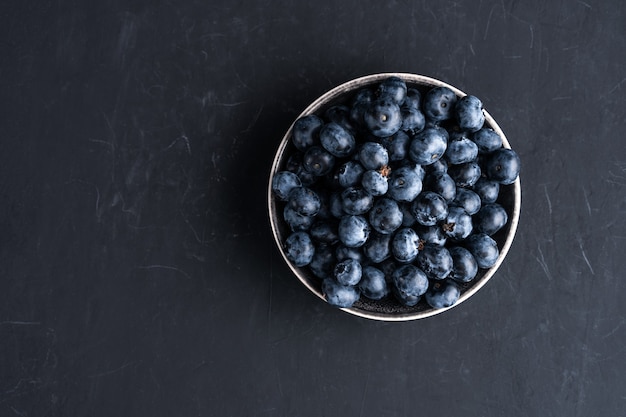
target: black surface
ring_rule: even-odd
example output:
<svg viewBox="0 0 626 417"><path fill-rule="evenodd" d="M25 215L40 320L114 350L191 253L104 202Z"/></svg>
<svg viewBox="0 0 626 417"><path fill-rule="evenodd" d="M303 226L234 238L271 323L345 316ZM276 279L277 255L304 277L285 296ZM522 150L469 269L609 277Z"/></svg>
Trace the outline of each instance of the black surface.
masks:
<svg viewBox="0 0 626 417"><path fill-rule="evenodd" d="M135 0L123 2L4 2L0 10L0 145L0 416L398 416L422 414L461 416L623 416L626 405L626 266L623 247L626 239L626 146L623 139L626 115L626 15L623 1L337 2L160 2ZM414 72L439 78L481 98L522 158L522 214L517 238L499 273L474 298L440 316L409 323L380 323L347 315L322 303L289 274L271 238L266 211L266 179L277 143L295 116L324 91L354 77L382 71Z"/></svg>

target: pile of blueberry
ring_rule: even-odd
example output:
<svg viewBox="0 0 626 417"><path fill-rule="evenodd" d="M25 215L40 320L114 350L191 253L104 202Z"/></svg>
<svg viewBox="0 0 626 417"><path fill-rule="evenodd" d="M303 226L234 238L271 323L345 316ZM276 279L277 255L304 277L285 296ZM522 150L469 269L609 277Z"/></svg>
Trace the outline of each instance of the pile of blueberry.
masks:
<svg viewBox="0 0 626 417"><path fill-rule="evenodd" d="M349 308L363 296L371 300L394 299L404 306L414 306L423 301L433 308L446 308L457 302L464 286L475 278L480 270L492 267L498 259L499 249L493 236L507 224L510 214L499 202L500 188L516 181L520 168L520 160L515 151L504 147L502 137L486 125L482 103L477 97L469 95L460 98L450 89L443 86L421 91L408 86L402 78L389 77L374 85L361 88L345 101L299 119L293 124L289 156L285 166L272 177L271 186L289 233L284 242L284 253L295 266L309 269L320 281L322 292L329 305Z"/></svg>

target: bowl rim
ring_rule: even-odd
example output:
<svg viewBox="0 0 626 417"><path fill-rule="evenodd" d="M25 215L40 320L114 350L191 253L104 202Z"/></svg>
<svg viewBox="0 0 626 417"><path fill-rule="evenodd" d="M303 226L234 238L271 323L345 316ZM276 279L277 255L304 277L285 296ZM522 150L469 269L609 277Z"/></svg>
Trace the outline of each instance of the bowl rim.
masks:
<svg viewBox="0 0 626 417"><path fill-rule="evenodd" d="M267 191L269 220L274 241L282 257L292 272L305 287L319 298L326 303L325 299L320 289L315 287L302 273L300 269L290 262L281 244L282 239L279 233L278 223L279 219L276 213L276 202L272 189L272 180L281 165L283 155L289 144L294 124L301 117L317 112L329 103L346 93L367 86L375 84L389 77L398 77L411 84L417 84L426 87L446 87L452 90L459 97L467 96L465 92L456 87L438 79L423 75L403 72L382 72L358 77L338 85L320 96L310 104L295 118L282 138L274 155L270 173ZM470 287L462 293L457 302L450 307L399 314L388 314L369 311L354 307L338 309L352 315L377 321L398 322L422 319L440 314L459 305L471 297L483 287L495 274L503 262L511 247L518 227L521 209L521 180L519 176L512 185L513 201L513 209L509 216L509 229L497 260L493 266L487 269L484 275ZM511 150L511 146L503 131L488 111L484 110L486 124L501 136L503 143L503 147Z"/></svg>

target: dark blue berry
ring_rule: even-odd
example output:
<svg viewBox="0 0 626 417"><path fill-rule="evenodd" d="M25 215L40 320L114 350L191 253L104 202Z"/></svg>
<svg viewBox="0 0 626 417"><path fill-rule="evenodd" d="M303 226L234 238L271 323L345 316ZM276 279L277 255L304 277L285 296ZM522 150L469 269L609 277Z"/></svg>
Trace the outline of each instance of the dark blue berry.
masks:
<svg viewBox="0 0 626 417"><path fill-rule="evenodd" d="M444 246L447 241L447 236L439 225L429 226L424 226L417 223L414 227L420 238L422 245L429 245Z"/></svg>
<svg viewBox="0 0 626 417"><path fill-rule="evenodd" d="M448 87L440 86L442 87L435 87L429 90L425 95L423 101L423 112L427 118L434 122L438 122L447 120L453 117L454 108L457 100L456 94Z"/></svg>
<svg viewBox="0 0 626 417"><path fill-rule="evenodd" d="M370 170L366 171L363 175L361 184L364 190L373 196L381 196L388 192L388 179L386 175L384 175L384 169L379 170Z"/></svg>
<svg viewBox="0 0 626 417"><path fill-rule="evenodd" d="M312 225L316 217L305 215L299 214L296 210L289 205L285 205L283 212L283 217L285 221L288 225L292 231L305 231L309 229Z"/></svg>
<svg viewBox="0 0 626 417"><path fill-rule="evenodd" d="M354 248L348 247L342 244L338 244L335 249L335 256L338 261L349 259L354 259L362 263L365 261L365 257L362 248Z"/></svg>
<svg viewBox="0 0 626 417"><path fill-rule="evenodd" d="M397 261L401 263L410 263L417 257L420 245L420 239L416 232L411 228L402 228L396 232L391 241L391 251Z"/></svg>
<svg viewBox="0 0 626 417"><path fill-rule="evenodd" d="M449 277L456 281L464 283L473 280L477 274L478 270L478 265L472 254L465 248L458 246L448 248L453 261L452 271Z"/></svg>
<svg viewBox="0 0 626 417"><path fill-rule="evenodd" d="M423 114L420 110L413 107L406 106L402 106L400 109L402 120L401 129L413 135L421 131L425 128L425 118Z"/></svg>
<svg viewBox="0 0 626 417"><path fill-rule="evenodd" d="M286 166L286 170L292 172L296 174L300 180L303 186L308 187L312 185L317 181L318 177L312 174L305 169L303 164L303 160L304 154L301 152L296 152L289 157Z"/></svg>
<svg viewBox="0 0 626 417"><path fill-rule="evenodd" d="M485 178L487 177L482 176L474 185L472 188L473 190L479 197L484 204L496 202L498 198L499 194L499 189L500 185L498 182Z"/></svg>
<svg viewBox="0 0 626 417"><path fill-rule="evenodd" d="M453 164L460 164L469 162L475 160L478 154L478 146L471 140L466 137L461 137L458 139L449 141L445 154L445 157L448 163Z"/></svg>
<svg viewBox="0 0 626 417"><path fill-rule="evenodd" d="M308 266L311 271L317 278L322 279L332 276L333 269L337 261L332 247L327 245L318 244L316 247L315 252Z"/></svg>
<svg viewBox="0 0 626 417"><path fill-rule="evenodd" d="M448 215L444 221L442 229L448 238L457 241L463 240L471 234L473 227L472 217L462 208L457 206L451 206L449 209Z"/></svg>
<svg viewBox="0 0 626 417"><path fill-rule="evenodd" d="M276 173L272 179L272 189L275 194L279 199L283 201L287 201L290 193L294 189L302 186L302 183L298 176L294 173L289 171L281 171Z"/></svg>
<svg viewBox="0 0 626 417"><path fill-rule="evenodd" d="M367 213L372 208L374 201L373 196L362 188L356 187L351 187L344 190L341 194L343 209L345 213L353 215L359 215Z"/></svg>
<svg viewBox="0 0 626 417"><path fill-rule="evenodd" d="M429 279L440 280L444 279L451 273L453 264L452 258L447 248L443 246L425 245L416 258L416 264L426 275Z"/></svg>
<svg viewBox="0 0 626 417"><path fill-rule="evenodd" d="M424 177L424 170L418 165L413 166L407 165L408 166L403 166L392 171L389 178L389 187L387 195L397 201L402 202L411 202L419 195L422 190L422 180Z"/></svg>
<svg viewBox="0 0 626 417"><path fill-rule="evenodd" d="M400 161L404 160L407 156L409 146L411 139L407 133L401 130L400 130L390 137L380 138L380 143L387 149L389 161Z"/></svg>
<svg viewBox="0 0 626 417"><path fill-rule="evenodd" d="M508 220L508 216L506 211L499 203L491 203L482 206L478 213L474 217L474 223L476 231L492 236L493 235L505 226Z"/></svg>
<svg viewBox="0 0 626 417"><path fill-rule="evenodd" d="M356 287L343 285L331 278L325 278L322 283L322 292L329 305L340 308L350 308L360 297L359 293Z"/></svg>
<svg viewBox="0 0 626 417"><path fill-rule="evenodd" d="M373 266L365 266L362 270L362 275L361 280L358 285L361 294L370 299L375 300L379 300L388 295L389 289L385 278L385 274L379 269Z"/></svg>
<svg viewBox="0 0 626 417"><path fill-rule="evenodd" d="M472 134L471 138L476 144L478 148L479 153L485 154L490 153L496 150L501 148L503 145L503 141L499 134L492 129L487 127L483 127L483 128Z"/></svg>
<svg viewBox="0 0 626 417"><path fill-rule="evenodd" d="M465 246L472 254L476 260L480 268L490 268L496 264L499 254L499 250L496 242L489 235L482 233L477 233L469 236L465 242Z"/></svg>
<svg viewBox="0 0 626 417"><path fill-rule="evenodd" d="M377 170L388 165L389 161L388 152L382 144L375 142L365 142L360 148L358 152L358 157L360 162L366 170Z"/></svg>
<svg viewBox="0 0 626 417"><path fill-rule="evenodd" d="M377 89L376 93L379 99L383 98L388 99L399 105L403 103L407 95L407 86L404 80L396 76L391 76L381 81Z"/></svg>
<svg viewBox="0 0 626 417"><path fill-rule="evenodd" d="M342 217L339 224L338 233L340 241L347 247L360 247L364 245L368 238L370 233L370 227L365 218L354 215L347 215Z"/></svg>
<svg viewBox="0 0 626 417"><path fill-rule="evenodd" d="M481 171L480 167L478 163L474 161L470 162L449 166L448 173L452 178L457 186L462 187L472 187L478 180L481 176Z"/></svg>
<svg viewBox="0 0 626 417"><path fill-rule="evenodd" d="M306 171L315 176L322 176L328 174L334 168L335 158L332 154L320 146L311 146L305 153L303 159L303 165Z"/></svg>
<svg viewBox="0 0 626 417"><path fill-rule="evenodd" d="M448 134L445 129L438 127L428 127L415 135L409 146L409 157L416 163L422 165L429 165L439 160L444 154L447 148Z"/></svg>
<svg viewBox="0 0 626 417"><path fill-rule="evenodd" d="M318 134L324 123L322 119L315 115L311 114L311 115L304 116L295 121L292 130L292 142L298 150L305 152L310 147L319 143Z"/></svg>
<svg viewBox="0 0 626 417"><path fill-rule="evenodd" d="M319 212L321 205L321 200L318 194L312 190L306 187L300 187L292 190L289 197L288 204L299 214L307 216L314 216Z"/></svg>
<svg viewBox="0 0 626 417"><path fill-rule="evenodd" d="M339 183L342 187L346 188L355 186L361 183L363 173L365 172L365 168L357 161L350 160L342 164L339 168L336 174Z"/></svg>
<svg viewBox="0 0 626 417"><path fill-rule="evenodd" d="M477 213L481 206L481 198L475 191L457 186L456 195L451 205L458 206L464 209L469 215L473 215Z"/></svg>
<svg viewBox="0 0 626 417"><path fill-rule="evenodd" d="M438 172L432 173L428 176L424 187L428 190L436 193L443 197L447 202L452 202L456 196L457 185L452 177L448 173L448 171L444 172Z"/></svg>
<svg viewBox="0 0 626 417"><path fill-rule="evenodd" d="M321 220L313 223L310 228L309 233L312 239L316 242L324 244L331 245L338 242L338 233L337 231L338 225L336 221L331 221ZM318 216L314 217L317 218Z"/></svg>
<svg viewBox="0 0 626 417"><path fill-rule="evenodd" d="M420 91L415 88L408 88L407 91L405 99L403 103L404 106L412 107L417 109L421 109L421 103L422 97Z"/></svg>
<svg viewBox="0 0 626 417"><path fill-rule="evenodd" d="M386 198L379 198L374 204L369 212L369 223L373 229L382 234L391 234L401 226L403 221L403 214L399 207L397 202L392 199Z"/></svg>
<svg viewBox="0 0 626 417"><path fill-rule="evenodd" d="M382 262L391 256L390 247L391 235L387 234L383 234L376 232L372 232L367 241L362 248L365 257L375 264Z"/></svg>
<svg viewBox="0 0 626 417"><path fill-rule="evenodd" d="M301 267L309 264L313 258L315 251L315 247L308 233L301 231L293 233L287 237L284 244L284 248L286 256L296 267Z"/></svg>
<svg viewBox="0 0 626 417"><path fill-rule="evenodd" d="M426 301L432 308L439 309L447 308L453 306L457 302L460 297L460 289L458 285L452 281L447 281L434 283L430 289L426 292L425 297Z"/></svg>
<svg viewBox="0 0 626 417"><path fill-rule="evenodd" d="M459 98L455 106L455 114L458 125L461 129L470 132L475 132L482 128L485 120L485 116L483 112L483 104L477 97L470 95Z"/></svg>
<svg viewBox="0 0 626 417"><path fill-rule="evenodd" d="M339 124L332 122L324 125L321 129L319 133L320 142L324 149L334 156L337 157L347 157L355 151L356 142L351 133Z"/></svg>
<svg viewBox="0 0 626 417"><path fill-rule="evenodd" d="M375 101L366 110L364 114L364 122L369 132L378 137L387 137L396 133L402 126L403 121L400 109L397 103L389 99L383 98Z"/></svg>
<svg viewBox="0 0 626 417"><path fill-rule="evenodd" d="M334 276L337 281L338 282L343 285L354 285L358 284L361 278L362 274L362 268L361 264L357 260L351 259L347 259L341 261L337 263L334 269Z"/></svg>
<svg viewBox="0 0 626 417"><path fill-rule="evenodd" d="M397 268L392 274L392 290L398 301L405 306L415 306L420 300L422 295L425 294L428 289L429 282L425 273L415 266L411 264L406 264Z"/></svg>
<svg viewBox="0 0 626 417"><path fill-rule="evenodd" d="M488 157L485 163L485 168L487 176L490 179L504 185L512 184L518 177L520 170L520 159L516 152L511 149L502 148L492 152Z"/></svg>
<svg viewBox="0 0 626 417"><path fill-rule="evenodd" d="M345 129L352 134L356 133L355 132L355 128L350 118L350 108L345 105L335 105L328 108L328 110L324 113L324 117L330 122L336 123L340 125Z"/></svg>
<svg viewBox="0 0 626 417"><path fill-rule="evenodd" d="M444 198L438 194L430 191L424 191L412 202L411 210L418 223L425 226L433 226L445 219L448 213L448 205Z"/></svg>

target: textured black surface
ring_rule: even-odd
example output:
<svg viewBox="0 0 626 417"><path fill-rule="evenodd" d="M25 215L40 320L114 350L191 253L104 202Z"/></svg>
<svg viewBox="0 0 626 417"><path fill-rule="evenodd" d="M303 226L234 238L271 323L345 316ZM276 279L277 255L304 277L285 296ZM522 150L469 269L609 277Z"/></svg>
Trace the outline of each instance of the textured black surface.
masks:
<svg viewBox="0 0 626 417"><path fill-rule="evenodd" d="M401 416L418 414L496 416L623 416L626 408L626 262L622 252L626 237L626 121L626 8L622 1L341 2L123 1L3 2L0 12L0 416ZM294 117L325 90L357 76L386 71L413 72L439 78L481 98L523 160L522 211L517 238L498 275L466 303L439 316L410 323L381 323L350 316L322 303L289 274L272 240L266 213L266 181L275 147Z"/></svg>

